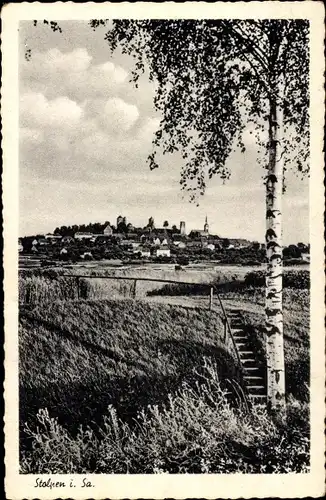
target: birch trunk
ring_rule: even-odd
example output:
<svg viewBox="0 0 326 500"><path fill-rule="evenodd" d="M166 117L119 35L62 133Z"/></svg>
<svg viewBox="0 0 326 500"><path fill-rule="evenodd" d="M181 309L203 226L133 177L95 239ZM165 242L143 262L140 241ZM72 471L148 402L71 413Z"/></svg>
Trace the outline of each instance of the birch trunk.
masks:
<svg viewBox="0 0 326 500"><path fill-rule="evenodd" d="M269 162L266 186L266 248L267 260L265 313L266 317L267 363L267 392L268 406L272 411L285 413L285 381L283 335L282 281L282 205L283 183L283 163L281 152L282 128L283 121L282 104L282 87L279 85L278 100L270 98L269 131Z"/></svg>

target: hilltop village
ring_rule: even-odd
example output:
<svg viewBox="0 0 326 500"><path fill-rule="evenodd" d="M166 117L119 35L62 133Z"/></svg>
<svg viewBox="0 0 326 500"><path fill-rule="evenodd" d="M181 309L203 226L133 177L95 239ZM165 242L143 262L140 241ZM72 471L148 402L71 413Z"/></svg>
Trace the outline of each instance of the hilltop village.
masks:
<svg viewBox="0 0 326 500"><path fill-rule="evenodd" d="M84 225L64 226L55 229L53 233L43 235L29 236L19 239L18 249L21 254L30 254L49 259L75 262L82 260L119 259L123 261L140 261L169 262L183 264L188 264L190 260L217 260L224 263L259 264L265 260L265 248L264 244L249 241L245 239L235 239L223 238L215 234L211 234L207 216L202 229L193 229L187 234L185 221L180 221L179 226L174 225L170 226L168 221L164 221L163 227L156 227L153 217L149 218L146 227L136 227L124 217L119 215L114 226L107 221L103 224L99 223ZM302 258L302 253L307 252L307 248L301 248L297 252L292 249L291 258Z"/></svg>

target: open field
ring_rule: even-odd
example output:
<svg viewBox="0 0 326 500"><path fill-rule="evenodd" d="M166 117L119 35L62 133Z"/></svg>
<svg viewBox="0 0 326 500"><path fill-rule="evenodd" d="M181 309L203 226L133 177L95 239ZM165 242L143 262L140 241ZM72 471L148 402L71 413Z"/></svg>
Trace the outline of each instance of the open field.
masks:
<svg viewBox="0 0 326 500"><path fill-rule="evenodd" d="M101 289L91 288L87 300L78 299L62 285L68 281L56 276L51 278L43 273L21 276L22 295L28 279L38 286L38 305L22 306L20 313L20 395L21 469L22 473L87 472L142 473L165 472L271 472L306 471L309 463L309 290L284 289L285 352L288 393L288 422L287 427L258 409L248 413L241 400L234 398L231 407L224 391L232 391L235 383L241 386L242 380L232 355L223 345L223 327L217 302L211 311L207 310L207 295L164 295L156 282L150 289L140 289L138 300L130 300L130 282L103 280L109 288ZM215 274L214 279L228 309L239 308L255 342L258 354L264 357L263 318L263 291L260 287L230 288L221 286L230 276ZM110 298L99 298L98 293L110 294Z"/></svg>
<svg viewBox="0 0 326 500"><path fill-rule="evenodd" d="M77 284L73 277L69 278L70 275L80 275L93 276L90 280L82 279L82 292L81 297L92 299L104 299L129 298L133 296L133 282L127 278L143 278L181 281L196 285L193 288L167 285L163 283L137 281L137 298L146 298L148 294L175 295L191 295L195 293L201 295L207 295L210 289L205 286L211 284L223 291L225 283L236 285L237 282L242 282L253 271L253 267L231 266L219 266L215 267L199 266L193 266L184 270L175 270L174 266L165 265L160 267L154 266L126 267L107 267L102 269L83 267L61 267L50 269L24 269L19 272L19 302L37 305L54 300L78 299ZM296 273L300 276L305 274L309 275L309 271L305 269L296 270L287 267L284 271L285 277ZM125 277L127 280L118 280L94 279L98 276ZM253 274L262 275L261 269L260 269Z"/></svg>

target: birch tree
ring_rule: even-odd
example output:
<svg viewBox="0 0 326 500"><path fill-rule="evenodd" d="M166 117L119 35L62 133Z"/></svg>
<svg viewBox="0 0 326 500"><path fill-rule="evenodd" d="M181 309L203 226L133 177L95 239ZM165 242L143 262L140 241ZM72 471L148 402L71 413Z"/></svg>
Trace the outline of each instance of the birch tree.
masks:
<svg viewBox="0 0 326 500"><path fill-rule="evenodd" d="M226 160L235 147L245 150L242 135L246 126L252 122L260 152L256 164L265 169L266 209L266 254L267 258L265 315L266 323L268 394L269 407L275 411L285 410L285 383L283 337L282 286L282 194L285 188L285 171L290 166L302 174L308 173L309 141L309 59L308 46L309 24L302 20L115 20L107 33L106 38L113 52L118 46L123 53L131 55L135 62L132 79L137 87L140 75L148 71L149 79L156 82L155 107L161 113L162 119L153 139L153 151L148 159L151 170L158 167L157 153L180 152L184 161L180 180L181 188L189 194L191 201L196 201L205 191L207 181L216 174L226 181L231 175ZM90 23L93 29L107 21L94 20Z"/></svg>

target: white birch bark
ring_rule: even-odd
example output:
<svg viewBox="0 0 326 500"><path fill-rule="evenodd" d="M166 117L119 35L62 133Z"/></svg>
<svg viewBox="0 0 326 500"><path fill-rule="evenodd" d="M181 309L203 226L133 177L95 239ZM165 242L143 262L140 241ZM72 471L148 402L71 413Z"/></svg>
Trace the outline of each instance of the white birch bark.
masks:
<svg viewBox="0 0 326 500"><path fill-rule="evenodd" d="M266 185L266 244L267 262L266 285L266 304L265 308L266 322L267 362L267 391L268 405L271 410L277 412L281 410L285 413L285 381L283 335L282 281L282 208L283 174L282 145L282 128L283 122L282 103L283 87L282 82L278 87L278 100L271 98L270 103L269 130L269 158L268 175Z"/></svg>

